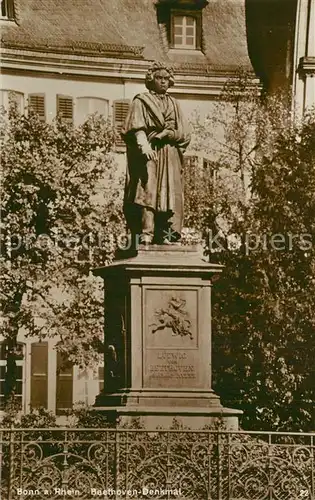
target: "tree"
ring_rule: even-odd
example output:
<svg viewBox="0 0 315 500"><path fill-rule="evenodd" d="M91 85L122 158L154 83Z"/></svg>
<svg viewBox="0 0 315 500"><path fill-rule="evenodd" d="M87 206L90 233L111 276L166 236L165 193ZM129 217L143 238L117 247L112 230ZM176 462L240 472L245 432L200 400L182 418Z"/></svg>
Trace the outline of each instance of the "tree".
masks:
<svg viewBox="0 0 315 500"><path fill-rule="evenodd" d="M115 251L115 238L124 228L119 198L121 190L114 190L111 185L118 182L116 167L110 152L115 139L115 134L109 123L101 117L93 116L77 128L58 119L52 123L42 123L36 115L21 116L12 108L8 114L2 112L1 123L2 177L1 263L2 283L0 299L2 311L1 333L4 337L7 351L6 392L7 398L15 394L17 339L20 328L27 334L41 338L57 335L60 340L56 348L66 353L68 361L84 366L98 358L103 334L103 307L102 285L96 278L92 278L90 271L93 266L104 265L112 259Z"/></svg>
<svg viewBox="0 0 315 500"><path fill-rule="evenodd" d="M213 360L215 385L225 404L245 410L241 425L253 429L313 430L315 390L314 381L315 335L314 224L315 202L315 114L312 110L302 123L293 122L291 114L279 98L264 100L254 88L247 74L241 74L238 79L228 83L214 117L210 117L204 126L197 122L197 148L212 150L217 177L214 182L209 170L201 174L212 178L208 191L197 201L206 200L198 206L199 212L209 214L202 222L203 237L207 239L206 250L212 260L225 265L224 271L214 288L213 321ZM221 130L220 136L216 135L219 123Z"/></svg>

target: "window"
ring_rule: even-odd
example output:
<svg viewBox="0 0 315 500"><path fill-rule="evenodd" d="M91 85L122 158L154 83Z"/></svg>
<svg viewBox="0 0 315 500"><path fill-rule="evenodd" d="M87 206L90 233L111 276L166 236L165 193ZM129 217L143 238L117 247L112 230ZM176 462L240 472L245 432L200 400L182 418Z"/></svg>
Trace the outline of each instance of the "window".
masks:
<svg viewBox="0 0 315 500"><path fill-rule="evenodd" d="M22 113L24 110L24 94L20 92L13 91L9 91L8 99L9 103L9 107L14 107L18 113Z"/></svg>
<svg viewBox="0 0 315 500"><path fill-rule="evenodd" d="M76 124L82 124L87 120L88 116L97 113L104 116L106 119L108 116L108 100L99 98L89 97L77 97L75 116L76 114Z"/></svg>
<svg viewBox="0 0 315 500"><path fill-rule="evenodd" d="M190 154L184 155L184 173L186 189L191 190L196 189L200 189L200 185L203 185L205 189L211 190L215 184L217 180L218 173L217 168L217 163L210 159L205 157L199 153L195 153L191 151Z"/></svg>
<svg viewBox="0 0 315 500"><path fill-rule="evenodd" d="M1 14L0 18L3 19L14 20L14 1L12 0L0 0L1 2Z"/></svg>
<svg viewBox="0 0 315 500"><path fill-rule="evenodd" d="M28 104L29 110L33 113L37 114L39 118L41 121L45 121L46 119L45 104L45 95L43 94L29 94L28 99Z"/></svg>
<svg viewBox="0 0 315 500"><path fill-rule="evenodd" d="M187 190L191 192L196 189L199 189L198 181L200 181L200 165L199 156L191 154L189 156L187 155L184 156L184 173L183 171L184 179L184 185Z"/></svg>
<svg viewBox="0 0 315 500"><path fill-rule="evenodd" d="M206 179L211 181L213 185L217 182L218 178L218 165L215 161L207 159L208 158L203 158L203 164L204 176Z"/></svg>
<svg viewBox="0 0 315 500"><path fill-rule="evenodd" d="M38 343L32 343L31 348L31 407L34 408L42 407L47 408L48 400L48 342L40 342Z"/></svg>
<svg viewBox="0 0 315 500"><path fill-rule="evenodd" d="M65 410L72 408L73 402L73 368L72 364L68 361L66 356L63 353L57 352L57 361L56 384L56 414L61 415L65 413Z"/></svg>
<svg viewBox="0 0 315 500"><path fill-rule="evenodd" d="M20 408L22 408L23 398L23 392L24 370L24 346L21 342L17 344L16 363L16 380L15 395L15 399L18 404ZM4 410L5 392L5 382L7 367L7 344L3 342L0 345L0 410Z"/></svg>
<svg viewBox="0 0 315 500"><path fill-rule="evenodd" d="M208 2L207 0L156 0L157 16L157 20L160 30L161 39L166 51L170 49L180 50L202 50L202 13Z"/></svg>
<svg viewBox="0 0 315 500"><path fill-rule="evenodd" d="M69 96L57 95L57 114L65 121L71 123L73 122L73 101L72 97Z"/></svg>
<svg viewBox="0 0 315 500"><path fill-rule="evenodd" d="M179 11L171 11L171 31L170 35L171 43L171 47L175 49L201 50L202 42L202 15L201 11L192 11L183 10Z"/></svg>
<svg viewBox="0 0 315 500"><path fill-rule="evenodd" d="M24 94L20 92L12 90L1 90L0 93L0 105L7 109L14 107L21 114L24 110Z"/></svg>
<svg viewBox="0 0 315 500"><path fill-rule="evenodd" d="M125 144L123 140L120 136L120 134L127 116L129 110L129 106L130 100L118 100L114 102L113 112L114 120L114 124L118 137L116 140L116 148L119 152L119 150L124 150Z"/></svg>
<svg viewBox="0 0 315 500"><path fill-rule="evenodd" d="M173 44L174 48L196 49L196 18L192 16L180 15L173 15Z"/></svg>

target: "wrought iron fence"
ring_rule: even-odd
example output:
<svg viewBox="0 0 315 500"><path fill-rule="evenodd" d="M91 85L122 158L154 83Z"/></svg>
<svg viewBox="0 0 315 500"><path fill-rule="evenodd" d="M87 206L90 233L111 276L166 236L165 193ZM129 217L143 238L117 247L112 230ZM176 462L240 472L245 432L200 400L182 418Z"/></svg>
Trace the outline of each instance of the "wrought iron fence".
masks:
<svg viewBox="0 0 315 500"><path fill-rule="evenodd" d="M127 499L244 500L282 500L315 499L315 450L314 446L315 434L287 433L169 430L148 431L137 429L83 429L54 428L50 429L0 429L1 475L1 500L11 500L21 498L34 498L43 500L64 499Z"/></svg>

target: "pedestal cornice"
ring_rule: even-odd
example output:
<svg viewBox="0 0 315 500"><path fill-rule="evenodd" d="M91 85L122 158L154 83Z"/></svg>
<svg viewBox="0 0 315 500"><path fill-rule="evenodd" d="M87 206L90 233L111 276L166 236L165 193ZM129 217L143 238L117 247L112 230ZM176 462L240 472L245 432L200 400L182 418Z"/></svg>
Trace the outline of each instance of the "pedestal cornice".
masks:
<svg viewBox="0 0 315 500"><path fill-rule="evenodd" d="M113 262L109 266L97 268L93 270L94 275L104 278L108 277L120 271L129 274L141 273L143 275L149 274L154 275L159 274L170 275L175 273L181 276L200 276L209 278L215 274L222 273L223 265L208 262L202 258L196 247L190 246L153 245L140 247L137 253L130 254L126 253L126 258L122 258Z"/></svg>

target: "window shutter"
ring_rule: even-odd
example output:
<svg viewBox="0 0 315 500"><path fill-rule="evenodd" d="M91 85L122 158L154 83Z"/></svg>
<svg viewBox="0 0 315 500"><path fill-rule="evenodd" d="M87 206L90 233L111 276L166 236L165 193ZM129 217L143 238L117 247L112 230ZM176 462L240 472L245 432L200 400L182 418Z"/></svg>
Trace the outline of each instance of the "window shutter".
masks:
<svg viewBox="0 0 315 500"><path fill-rule="evenodd" d="M175 42L175 16L173 13L170 17L170 23L169 27L170 35L170 48L174 48Z"/></svg>
<svg viewBox="0 0 315 500"><path fill-rule="evenodd" d="M196 49L198 50L202 50L202 17L201 12L200 12L196 14Z"/></svg>
<svg viewBox="0 0 315 500"><path fill-rule="evenodd" d="M73 101L72 97L68 96L65 96L57 95L57 114L61 116L63 120L68 122L71 123L73 122Z"/></svg>
<svg viewBox="0 0 315 500"><path fill-rule="evenodd" d="M46 117L45 108L45 95L43 94L29 94L28 103L29 101L29 109L34 113L36 113L41 121L45 121Z"/></svg>
<svg viewBox="0 0 315 500"><path fill-rule="evenodd" d="M127 116L129 109L130 101L128 100L116 100L118 101L114 101L114 108L113 112L114 118L114 126L118 135L118 137L116 140L116 149L121 150L125 148L125 144L123 140L120 136L120 134Z"/></svg>
<svg viewBox="0 0 315 500"><path fill-rule="evenodd" d="M0 410L4 410L5 391L5 387L6 367L6 347L5 343L1 343L0 346Z"/></svg>
<svg viewBox="0 0 315 500"><path fill-rule="evenodd" d="M0 410L3 410L5 406L4 399L5 401L5 379L6 369L5 365L0 364Z"/></svg>
<svg viewBox="0 0 315 500"><path fill-rule="evenodd" d="M104 388L104 366L100 367L98 367L98 373L99 387L99 391L102 392Z"/></svg>
<svg viewBox="0 0 315 500"><path fill-rule="evenodd" d="M24 366L24 344L18 342L17 346L17 350L15 358L16 366L16 378L15 393L14 397L15 401L19 408L22 408L23 398ZM4 342L0 344L0 410L4 409L5 391L5 383L7 368L7 344Z"/></svg>
<svg viewBox="0 0 315 500"><path fill-rule="evenodd" d="M11 20L14 20L14 0L4 0L5 5L6 3L7 14L7 18Z"/></svg>
<svg viewBox="0 0 315 500"><path fill-rule="evenodd" d="M31 345L31 408L37 408L42 406L47 409L48 391L48 342L41 342L39 343L35 343Z"/></svg>
<svg viewBox="0 0 315 500"><path fill-rule="evenodd" d="M56 384L56 414L59 415L64 413L64 410L72 408L73 402L73 366L68 363L66 357L63 353L57 352L57 361Z"/></svg>

